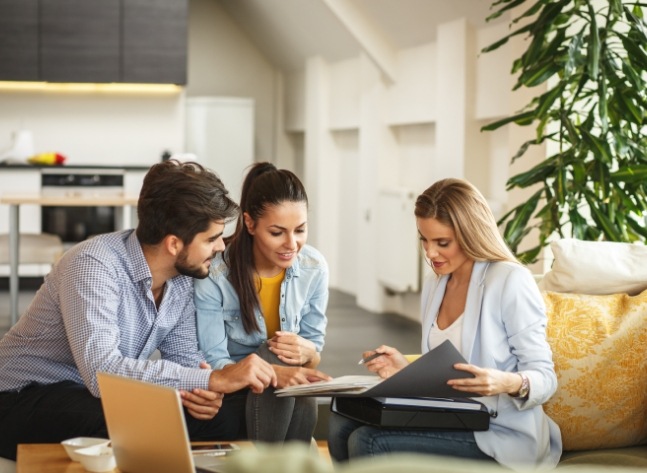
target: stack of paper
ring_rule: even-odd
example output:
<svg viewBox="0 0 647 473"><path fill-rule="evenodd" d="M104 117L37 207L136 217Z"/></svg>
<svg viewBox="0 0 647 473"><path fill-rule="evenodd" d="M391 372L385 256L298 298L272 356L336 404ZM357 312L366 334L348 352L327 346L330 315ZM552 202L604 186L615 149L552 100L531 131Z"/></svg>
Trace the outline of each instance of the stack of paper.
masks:
<svg viewBox="0 0 647 473"><path fill-rule="evenodd" d="M327 395L333 395L337 393L354 394L361 394L382 381L382 379L376 376L349 375L339 377L332 380L292 386L274 391L278 397L310 395L309 396L322 394Z"/></svg>

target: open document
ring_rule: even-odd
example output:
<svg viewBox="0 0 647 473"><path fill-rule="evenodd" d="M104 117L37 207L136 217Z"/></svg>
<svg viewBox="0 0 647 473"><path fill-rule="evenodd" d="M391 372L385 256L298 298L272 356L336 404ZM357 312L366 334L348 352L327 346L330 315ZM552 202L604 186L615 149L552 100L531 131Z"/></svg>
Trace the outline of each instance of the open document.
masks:
<svg viewBox="0 0 647 473"><path fill-rule="evenodd" d="M470 373L454 369L453 364L467 362L449 340L445 342L419 358L391 377L384 379L374 376L342 376L332 380L287 387L276 391L277 396L334 396L338 397L349 396L398 398L413 397L452 398L469 397L470 394L456 390L447 385L447 380L460 378L473 377Z"/></svg>

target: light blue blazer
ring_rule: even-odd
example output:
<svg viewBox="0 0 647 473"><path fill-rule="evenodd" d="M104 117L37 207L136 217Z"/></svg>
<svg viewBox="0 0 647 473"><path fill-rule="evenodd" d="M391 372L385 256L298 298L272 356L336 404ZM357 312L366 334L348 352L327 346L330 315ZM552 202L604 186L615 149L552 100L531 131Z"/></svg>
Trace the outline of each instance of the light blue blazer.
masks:
<svg viewBox="0 0 647 473"><path fill-rule="evenodd" d="M504 465L515 468L532 465L536 467L554 467L559 461L562 451L561 434L558 425L544 413L542 406L557 390L557 381L550 347L546 339L546 317L543 299L530 272L523 266L508 262L475 262L471 276L464 314L462 338L462 354L469 363L481 367L510 372L524 371L530 382L530 394L527 400L515 399L506 394L475 398L487 406L492 416L489 431L474 432L478 448ZM436 277L432 273L424 286L421 303L423 331L422 352L429 352L428 335L440 307L449 276Z"/></svg>

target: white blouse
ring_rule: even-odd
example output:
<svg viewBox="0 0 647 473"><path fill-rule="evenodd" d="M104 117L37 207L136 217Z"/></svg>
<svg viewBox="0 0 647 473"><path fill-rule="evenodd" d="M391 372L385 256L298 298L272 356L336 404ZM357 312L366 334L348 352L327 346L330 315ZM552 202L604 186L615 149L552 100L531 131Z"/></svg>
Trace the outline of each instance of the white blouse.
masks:
<svg viewBox="0 0 647 473"><path fill-rule="evenodd" d="M442 330L438 328L436 321L435 320L429 331L428 338L429 349L431 350L438 346L446 340L449 340L456 348L462 354L462 336L463 322L464 318L462 313L450 326Z"/></svg>

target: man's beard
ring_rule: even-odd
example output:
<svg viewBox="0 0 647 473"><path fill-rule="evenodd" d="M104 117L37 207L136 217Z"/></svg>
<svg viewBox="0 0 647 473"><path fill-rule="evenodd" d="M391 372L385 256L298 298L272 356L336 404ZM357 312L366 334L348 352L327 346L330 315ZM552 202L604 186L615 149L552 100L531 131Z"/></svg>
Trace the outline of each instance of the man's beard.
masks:
<svg viewBox="0 0 647 473"><path fill-rule="evenodd" d="M188 264L188 252L186 248L183 248L179 254L177 260L175 264L175 268L178 273L182 275L187 276L198 279L205 279L209 273L209 269L201 265L196 266L192 266ZM215 253L211 258L215 257Z"/></svg>

